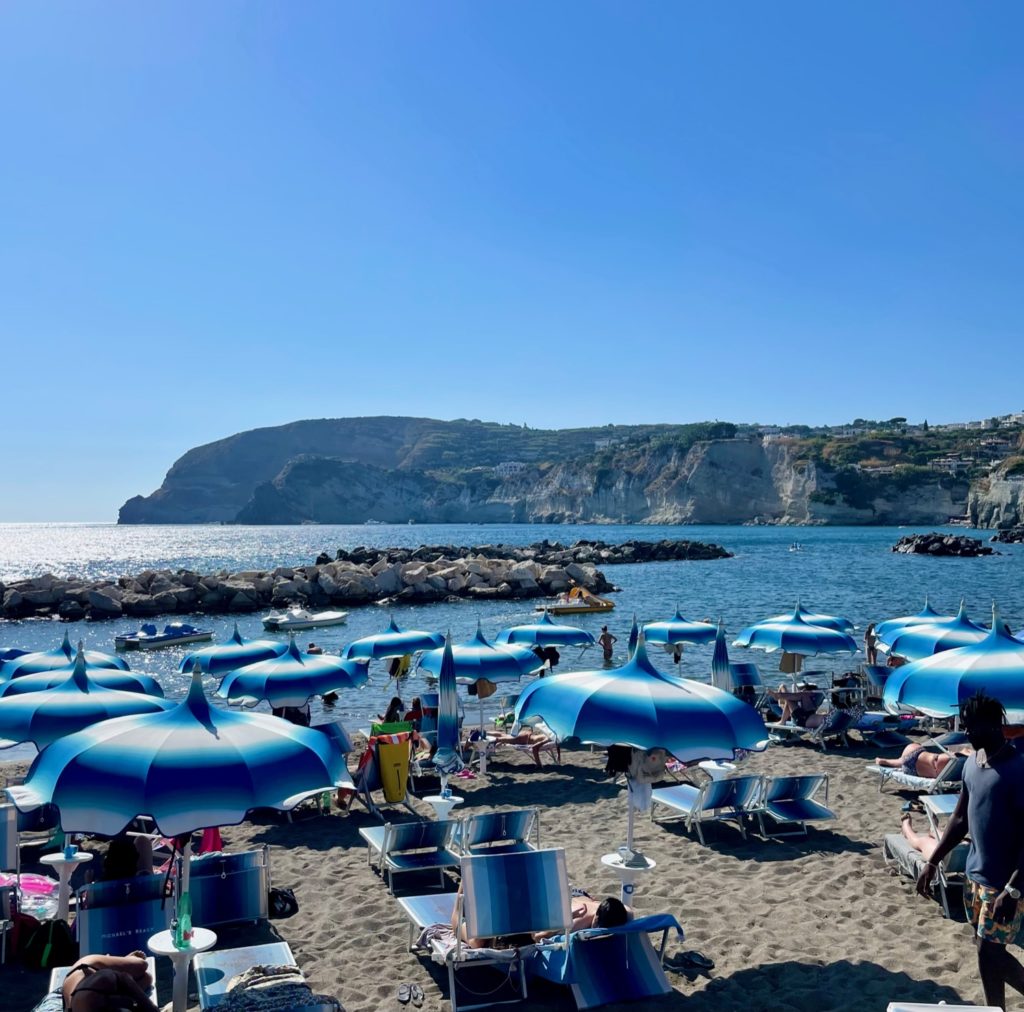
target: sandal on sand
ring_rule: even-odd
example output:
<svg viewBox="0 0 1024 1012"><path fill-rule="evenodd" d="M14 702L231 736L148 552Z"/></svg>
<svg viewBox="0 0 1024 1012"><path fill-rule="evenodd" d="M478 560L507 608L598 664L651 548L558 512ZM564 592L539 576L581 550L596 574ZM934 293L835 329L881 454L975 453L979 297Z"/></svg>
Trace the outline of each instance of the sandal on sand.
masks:
<svg viewBox="0 0 1024 1012"><path fill-rule="evenodd" d="M678 967L690 968L698 970L707 971L714 969L715 965L714 961L693 950L689 950L684 952L678 953L671 957L671 963Z"/></svg>
<svg viewBox="0 0 1024 1012"><path fill-rule="evenodd" d="M923 805L917 798L912 800L908 801L902 806L901 811L905 813L915 812L922 813L924 810Z"/></svg>
<svg viewBox="0 0 1024 1012"><path fill-rule="evenodd" d="M411 986L407 983L403 983L398 987L397 997L400 1004L408 1004L411 998L412 994Z"/></svg>
<svg viewBox="0 0 1024 1012"><path fill-rule="evenodd" d="M413 984L411 987L411 997L413 1005L418 1008L423 1005L425 995L421 987L417 984Z"/></svg>

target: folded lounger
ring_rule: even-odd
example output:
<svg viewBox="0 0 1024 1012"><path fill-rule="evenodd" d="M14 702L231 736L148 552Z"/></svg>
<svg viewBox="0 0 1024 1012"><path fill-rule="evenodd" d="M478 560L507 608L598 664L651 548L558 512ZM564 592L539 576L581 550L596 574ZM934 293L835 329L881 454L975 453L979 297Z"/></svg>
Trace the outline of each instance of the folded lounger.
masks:
<svg viewBox="0 0 1024 1012"><path fill-rule="evenodd" d="M761 835L768 837L766 819L777 825L796 825L798 829L788 832L777 832L769 835L778 836L808 835L807 823L834 819L836 814L827 807L828 795L828 774L813 774L798 776L785 776L765 779L763 791L756 812ZM816 796L823 788L823 801L818 801Z"/></svg>
<svg viewBox="0 0 1024 1012"><path fill-rule="evenodd" d="M712 780L699 787L689 784L681 784L671 787L652 790L651 820L654 820L657 807L661 806L678 813L674 818L684 818L687 831L695 828L700 842L705 843L702 828L703 821L736 821L742 835L746 838L745 818L755 813L759 805L764 779L756 775L745 775L718 780Z"/></svg>
<svg viewBox="0 0 1024 1012"><path fill-rule="evenodd" d="M367 844L367 863L372 865L372 857L377 856L376 867L387 881L389 892L394 893L394 876L399 873L430 870L438 870L440 877L440 884L444 885L444 869L458 867L460 860L452 845L452 837L457 825L453 820L388 823L380 827L363 827L359 834Z"/></svg>
<svg viewBox="0 0 1024 1012"><path fill-rule="evenodd" d="M468 817L457 823L452 840L453 848L461 854L486 854L509 853L540 849L539 810L532 808L505 812L493 812ZM530 836L535 836L535 843L530 842Z"/></svg>

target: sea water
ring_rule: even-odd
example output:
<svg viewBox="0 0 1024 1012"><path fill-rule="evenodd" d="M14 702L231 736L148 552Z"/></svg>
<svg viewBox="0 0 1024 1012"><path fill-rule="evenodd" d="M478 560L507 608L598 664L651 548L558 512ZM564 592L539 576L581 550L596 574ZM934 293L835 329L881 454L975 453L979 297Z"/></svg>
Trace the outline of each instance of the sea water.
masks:
<svg viewBox="0 0 1024 1012"><path fill-rule="evenodd" d="M616 637L615 663L623 663L632 616L643 622L668 619L678 606L687 618L723 621L731 639L745 625L790 609L799 599L808 610L850 617L861 633L868 622L919 612L926 594L936 610L950 614L963 598L971 618L987 624L994 601L1015 632L1024 627L1024 545L997 545L999 555L970 559L922 557L891 552L898 537L937 528L570 525L146 526L100 524L0 524L0 583L46 573L95 580L156 568L236 571L311 564L322 551L333 556L337 548L434 545L527 544L544 539L570 544L580 538L605 541L691 539L720 544L736 557L722 560L606 566L603 572L621 591L612 596L617 608L611 614L572 616L563 620L597 634L605 623ZM489 639L506 626L534 621L536 601L462 601L437 604L351 607L346 625L300 632L296 638L304 649L312 640L329 652L339 652L349 641L382 630L392 613L400 626L452 633L455 643L470 637L479 621ZM139 619L70 623L49 620L0 621L0 646L37 650L55 647L65 631L91 649L113 651L114 636L138 629ZM361 689L342 692L336 706L324 712L319 699L313 702L314 720L341 719L351 731L367 726L397 692L406 704L430 686L424 674L414 672L396 687L380 662L371 665L371 682ZM188 646L126 655L132 668L154 674L171 698L183 695L188 677L177 670ZM706 681L710 674L711 647L687 647L678 666L659 647L650 650L655 663L666 671ZM227 638L236 622L244 636L264 635L259 614L236 616L173 616L213 630L216 642ZM731 659L757 662L766 682L778 676L778 655L731 647ZM598 651L563 648L559 671L601 667ZM844 657L814 660L809 667L840 671L864 659ZM502 697L522 686L503 684L485 706L487 714L496 713ZM468 721L476 718L477 703L466 699ZM988 533L938 528L987 538Z"/></svg>

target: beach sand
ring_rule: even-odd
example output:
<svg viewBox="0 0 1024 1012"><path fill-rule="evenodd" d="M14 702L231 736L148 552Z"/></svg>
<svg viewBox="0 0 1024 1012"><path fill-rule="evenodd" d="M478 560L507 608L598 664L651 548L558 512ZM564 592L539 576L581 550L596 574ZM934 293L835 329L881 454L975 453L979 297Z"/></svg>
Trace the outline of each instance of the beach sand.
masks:
<svg viewBox="0 0 1024 1012"><path fill-rule="evenodd" d="M705 847L687 834L680 822L652 826L646 815L638 817L636 843L658 866L637 887L635 904L639 913L673 912L686 930L686 942L671 942L668 951L694 949L715 960L715 970L692 979L670 972L675 992L661 999L606 1008L635 1010L685 1008L687 1012L883 1010L890 1001L981 1003L982 996L970 931L958 909L945 921L938 904L916 896L911 883L891 876L883 866L879 846L884 833L898 831L901 797L862 770L878 752L859 747L822 754L806 745L777 746L746 761L743 771L771 774L828 772L831 804L839 818L805 838L765 841L753 835L745 843L734 825L708 826ZM301 912L257 929L245 927L220 932L224 946L271 940L274 930L288 942L315 991L337 995L348 1012L400 1009L396 991L401 982L419 983L426 995L424 1010L449 1010L445 969L406 951L407 924L380 878L368 867L358 828L379 823L357 804L352 814L226 828L222 833L230 851L268 842L274 885L294 888ZM504 753L489 766L488 778L456 782L466 801L459 814L535 805L541 808L542 845L566 847L571 883L599 896L618 894L618 883L602 866L599 858L625 842L625 791L603 775L604 755L581 748L563 750L563 764L536 770L527 755ZM31 1008L45 987L45 977L9 965L0 972L4 995L0 1007L16 1011ZM574 1008L569 991L539 980L531 985L527 1008L549 1010ZM169 969L164 965L158 976L161 1003L169 1002ZM399 877L399 892L411 895L419 890L414 876Z"/></svg>

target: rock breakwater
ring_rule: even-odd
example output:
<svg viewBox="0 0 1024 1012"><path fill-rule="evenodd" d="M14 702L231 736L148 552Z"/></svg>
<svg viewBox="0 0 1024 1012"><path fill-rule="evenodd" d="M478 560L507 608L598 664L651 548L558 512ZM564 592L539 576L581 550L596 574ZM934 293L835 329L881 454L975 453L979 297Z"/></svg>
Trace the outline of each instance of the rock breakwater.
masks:
<svg viewBox="0 0 1024 1012"><path fill-rule="evenodd" d="M656 542L630 542L620 546L581 541L568 548L547 541L524 548L484 545L474 549L427 545L417 549L370 549L338 550L335 560L323 555L312 565L205 575L187 570L148 570L137 575L93 582L62 578L49 574L0 586L0 611L5 619L55 616L70 621L192 613L247 613L272 607L350 605L395 600L405 603L433 602L450 599L502 599L542 597L557 594L576 584L598 594L616 590L596 564L728 557L726 550L693 542Z"/></svg>
<svg viewBox="0 0 1024 1012"><path fill-rule="evenodd" d="M957 557L973 557L993 554L993 548L983 544L980 539L964 536L946 535L936 532L925 534L919 534L903 537L893 547L891 551L908 554L922 554L934 556Z"/></svg>

